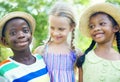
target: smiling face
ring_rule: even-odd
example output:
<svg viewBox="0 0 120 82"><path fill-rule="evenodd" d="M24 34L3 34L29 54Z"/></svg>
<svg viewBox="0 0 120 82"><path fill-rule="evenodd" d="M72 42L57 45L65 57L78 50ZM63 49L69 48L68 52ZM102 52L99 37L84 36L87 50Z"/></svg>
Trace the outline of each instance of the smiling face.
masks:
<svg viewBox="0 0 120 82"><path fill-rule="evenodd" d="M114 38L115 32L117 32L118 31L115 26L114 27L111 21L108 16L108 15L101 13L98 14L94 15L90 18L89 22L90 34L93 39L94 40L98 43L101 43L112 42Z"/></svg>
<svg viewBox="0 0 120 82"><path fill-rule="evenodd" d="M5 38L4 44L8 44L6 45L9 46L11 49L19 51L20 49L20 51L23 50L24 50L29 47L29 43L30 44L32 39L31 32L30 28L28 24L25 20L18 18L14 19L13 19L7 23L5 29L5 34L4 32L5 36L4 40Z"/></svg>
<svg viewBox="0 0 120 82"><path fill-rule="evenodd" d="M62 43L67 41L67 38L69 33L72 29L72 27L70 25L70 20L66 17L56 16L50 15L49 17L49 21L50 29L49 27L50 31L50 35L52 39L53 42L58 43Z"/></svg>

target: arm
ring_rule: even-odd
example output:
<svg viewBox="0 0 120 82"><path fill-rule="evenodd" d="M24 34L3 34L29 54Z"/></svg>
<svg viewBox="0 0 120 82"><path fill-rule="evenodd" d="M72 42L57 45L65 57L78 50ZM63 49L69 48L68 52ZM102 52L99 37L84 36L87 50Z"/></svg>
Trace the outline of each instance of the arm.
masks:
<svg viewBox="0 0 120 82"><path fill-rule="evenodd" d="M78 82L83 82L83 74L82 67L78 68ZM83 55L83 54L80 49L76 49L77 57L77 58Z"/></svg>
<svg viewBox="0 0 120 82"><path fill-rule="evenodd" d="M79 69L79 73L78 82L83 82L83 71L81 66Z"/></svg>
<svg viewBox="0 0 120 82"><path fill-rule="evenodd" d="M78 68L75 64L75 70L77 74L76 73L78 81L79 82L83 82L82 79L82 68ZM77 58L83 55L83 54L80 49L75 49L76 53L76 56ZM77 72L76 70L77 68Z"/></svg>
<svg viewBox="0 0 120 82"><path fill-rule="evenodd" d="M33 52L33 54L38 54L42 55L44 52L44 48L45 48L43 44L42 46L38 46Z"/></svg>
<svg viewBox="0 0 120 82"><path fill-rule="evenodd" d="M77 55L77 59L80 55L81 57L83 54L81 50L77 48L78 49L75 49Z"/></svg>

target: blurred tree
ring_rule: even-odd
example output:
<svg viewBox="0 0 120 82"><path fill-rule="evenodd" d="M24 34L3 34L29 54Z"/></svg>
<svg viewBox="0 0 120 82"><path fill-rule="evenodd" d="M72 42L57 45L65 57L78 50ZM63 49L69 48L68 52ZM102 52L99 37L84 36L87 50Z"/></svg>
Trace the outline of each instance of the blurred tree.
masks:
<svg viewBox="0 0 120 82"><path fill-rule="evenodd" d="M120 0L105 0L108 2L120 5Z"/></svg>
<svg viewBox="0 0 120 82"><path fill-rule="evenodd" d="M36 27L34 35L34 38L33 43L35 44L31 46L33 47L32 50L33 50L38 46L43 44L43 41L47 39L48 31L48 13L50 9L51 6L57 1L64 1L69 2L75 4L74 6L76 7L78 15L83 11L85 7L89 5L91 0L0 0L0 18L7 13L14 11L24 11L30 13L35 18L36 22ZM78 26L77 27L76 34L75 45L81 49L83 52L89 45L91 40L90 39L83 36L80 32ZM0 61L4 60L6 57L12 55L12 52L7 48L8 49L4 48L5 47L0 46ZM105 0L108 2L119 4L120 4L120 0ZM78 17L77 16L79 22L79 15ZM6 51L7 50L7 53Z"/></svg>

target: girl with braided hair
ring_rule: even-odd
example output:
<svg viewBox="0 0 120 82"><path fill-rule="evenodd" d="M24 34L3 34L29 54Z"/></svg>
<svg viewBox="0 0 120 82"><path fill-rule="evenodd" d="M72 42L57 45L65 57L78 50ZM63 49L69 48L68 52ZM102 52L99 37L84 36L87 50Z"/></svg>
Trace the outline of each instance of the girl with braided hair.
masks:
<svg viewBox="0 0 120 82"><path fill-rule="evenodd" d="M49 15L49 26L50 38L45 47L41 47L40 45L37 49L35 49L34 53L41 53L42 51L43 57L44 59L48 68L49 73L51 80L51 82L76 82L75 79L74 68L74 64L76 60L76 59L78 52L80 56L81 52L77 50L75 50L75 48L73 44L74 36L74 31L76 26L75 15L74 17L74 12L69 4L62 2L57 2L52 8ZM67 41L69 33L72 33L71 44L70 46L68 42L69 41Z"/></svg>
<svg viewBox="0 0 120 82"><path fill-rule="evenodd" d="M120 26L120 9L114 5L110 3L98 3L100 4L95 4L90 7L86 10L85 10L81 16L80 21L80 29L82 30L81 32L92 38L92 42L90 46L81 57L79 57L77 61L77 66L79 67L80 71L82 67L82 71L79 73L83 75L79 77L81 78L82 76L83 82L120 82L120 45L120 32L119 34ZM117 44L118 51L113 48L113 44L114 44L116 40Z"/></svg>

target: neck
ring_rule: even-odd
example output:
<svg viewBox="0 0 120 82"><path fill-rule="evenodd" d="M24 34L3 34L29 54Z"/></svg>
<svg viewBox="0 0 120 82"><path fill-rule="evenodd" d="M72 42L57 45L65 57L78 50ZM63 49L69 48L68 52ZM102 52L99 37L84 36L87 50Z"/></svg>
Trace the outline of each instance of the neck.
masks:
<svg viewBox="0 0 120 82"><path fill-rule="evenodd" d="M35 58L31 53L29 48L25 49L27 50L18 51L14 50L13 49L14 55L12 59L18 62L28 65L32 64L37 60Z"/></svg>
<svg viewBox="0 0 120 82"><path fill-rule="evenodd" d="M67 42L57 43L51 42L49 43L50 45L61 46L68 45L68 43Z"/></svg>
<svg viewBox="0 0 120 82"><path fill-rule="evenodd" d="M112 53L115 52L115 51L112 46L112 44L108 43L106 44L97 44L95 49L95 53L98 55L103 55L102 58L104 56Z"/></svg>
<svg viewBox="0 0 120 82"><path fill-rule="evenodd" d="M20 51L16 50L12 50L14 54L13 58L14 57L21 57L19 58L29 57L31 54L30 49L28 47L26 50L22 50Z"/></svg>
<svg viewBox="0 0 120 82"><path fill-rule="evenodd" d="M108 52L112 47L112 43L110 41L109 43L103 44L98 44L96 45L96 49L103 50Z"/></svg>

